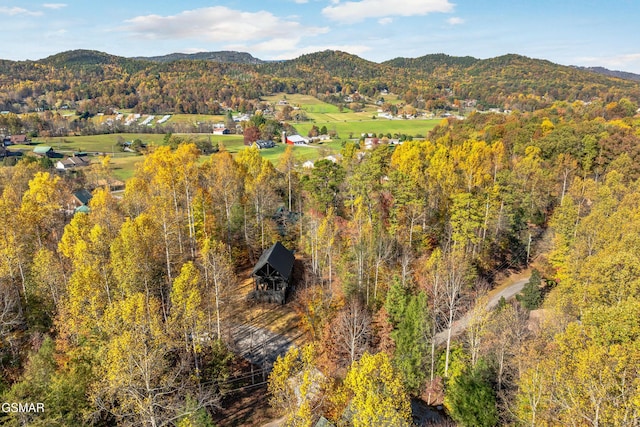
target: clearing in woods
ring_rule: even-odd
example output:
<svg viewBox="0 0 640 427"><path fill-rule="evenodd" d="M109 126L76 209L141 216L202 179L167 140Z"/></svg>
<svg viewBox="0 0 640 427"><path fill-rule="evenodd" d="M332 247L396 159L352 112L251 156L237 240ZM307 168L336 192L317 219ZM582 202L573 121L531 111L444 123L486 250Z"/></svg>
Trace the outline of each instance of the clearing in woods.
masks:
<svg viewBox="0 0 640 427"><path fill-rule="evenodd" d="M222 409L214 415L214 422L221 427L261 425L276 418L277 414L269 407L266 382L270 366L279 354L283 354L292 345L302 346L305 339L299 328L300 320L294 306L295 302L291 296L286 304L282 305L263 303L250 303L245 299L254 286L251 276L253 265L245 265L238 272L239 282L236 289L232 291L226 315L226 331L227 337L239 359L239 367L232 375L232 388L234 392L228 394L222 401ZM294 265L294 283L300 283L303 265L297 259ZM240 379L235 382L234 377Z"/></svg>

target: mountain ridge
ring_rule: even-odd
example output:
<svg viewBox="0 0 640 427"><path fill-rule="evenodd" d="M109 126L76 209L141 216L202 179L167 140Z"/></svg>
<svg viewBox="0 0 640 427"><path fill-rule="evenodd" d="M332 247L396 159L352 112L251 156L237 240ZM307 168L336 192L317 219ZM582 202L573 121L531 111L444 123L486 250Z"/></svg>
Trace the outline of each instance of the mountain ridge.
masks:
<svg viewBox="0 0 640 427"><path fill-rule="evenodd" d="M201 51L203 52L189 53L182 53L176 52L164 55L147 57L141 56L129 58L132 59L163 63L184 60L201 60L219 62L228 62L252 64L260 64L266 62L246 52L234 51Z"/></svg>
<svg viewBox="0 0 640 427"><path fill-rule="evenodd" d="M258 65L296 61L304 61L318 56L325 57L329 55L342 55L346 57L354 58L365 63L397 68L420 69L431 72L440 67L468 69L475 65L489 61L506 60L516 58L522 58L537 61L545 61L554 65L561 66L545 59L531 58L517 54L506 54L490 58L482 59L471 56L455 56L442 53L428 54L413 58L409 57L398 57L379 62L367 60L356 55L336 50L325 50L302 55L288 60L270 61L260 59L247 52L237 51L205 51L193 53L185 53L175 52L164 55L126 57L115 55L100 51L85 49L77 49L57 53L37 60L19 61L0 59L1 63L15 63L28 62L59 66L90 65L103 65L108 64L131 65L133 61L141 61L145 63L157 63L164 64L179 61L207 61L224 63ZM601 75L633 81L640 81L640 74L618 70L612 70L602 66L589 67L570 65L566 67Z"/></svg>
<svg viewBox="0 0 640 427"><path fill-rule="evenodd" d="M611 70L604 67L596 66L598 67L587 67L575 66L576 70L577 69L588 71L598 74L606 75L607 76L619 78L627 80L640 81L640 74L617 70Z"/></svg>
<svg viewBox="0 0 640 427"><path fill-rule="evenodd" d="M219 113L227 108L243 110L254 110L265 96L275 93L308 94L345 108L362 109L360 97L383 101L382 94L393 93L403 104L426 110L456 109L465 100L481 109L498 108L523 111L532 111L558 101L575 101L590 102L599 99L617 100L625 97L640 104L640 81L622 79L515 54L508 54L489 59L432 54L416 58L396 58L379 64L343 51L327 50L308 54L289 60L252 63L260 60L242 52L204 53L195 56L165 56L158 60L128 58L90 50L74 50L53 55L38 61L13 62L0 60L0 111L32 111L45 110L55 105L67 105L94 113L116 108L148 113ZM189 60L180 58L211 58Z"/></svg>

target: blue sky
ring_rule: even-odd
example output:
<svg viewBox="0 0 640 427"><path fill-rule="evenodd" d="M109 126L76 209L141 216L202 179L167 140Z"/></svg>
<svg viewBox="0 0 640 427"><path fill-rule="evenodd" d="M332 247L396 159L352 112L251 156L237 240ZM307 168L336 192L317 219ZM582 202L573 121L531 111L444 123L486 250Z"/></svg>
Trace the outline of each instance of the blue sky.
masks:
<svg viewBox="0 0 640 427"><path fill-rule="evenodd" d="M123 56L152 56L178 52L233 50L248 52L261 59L289 59L308 53L329 49L341 50L378 62L398 57L417 57L432 53L485 58L514 53L567 65L602 66L613 69L640 73L640 34L638 28L640 0L595 1L591 0L496 0L309 0L175 1L155 0L119 1L71 0L47 3L28 0L0 0L0 20L3 29L0 58L13 60L38 59L70 49L92 49Z"/></svg>

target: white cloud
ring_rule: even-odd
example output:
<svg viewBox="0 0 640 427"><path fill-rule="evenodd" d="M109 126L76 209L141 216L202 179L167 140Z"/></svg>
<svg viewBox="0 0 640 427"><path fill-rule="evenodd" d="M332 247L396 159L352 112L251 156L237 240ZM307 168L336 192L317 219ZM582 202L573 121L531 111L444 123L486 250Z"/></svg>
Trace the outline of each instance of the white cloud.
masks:
<svg viewBox="0 0 640 427"><path fill-rule="evenodd" d="M19 15L38 16L42 15L42 12L38 11L31 11L23 8L17 7L0 7L0 15L5 15L14 16Z"/></svg>
<svg viewBox="0 0 640 427"><path fill-rule="evenodd" d="M44 34L47 38L54 39L60 39L64 38L68 35L68 31L64 29L59 29L57 30L53 30L45 32Z"/></svg>
<svg viewBox="0 0 640 427"><path fill-rule="evenodd" d="M69 5L62 3L46 3L42 5L44 8L53 9L59 9L67 7Z"/></svg>
<svg viewBox="0 0 640 427"><path fill-rule="evenodd" d="M295 3L300 4L304 4L308 3L308 0L294 0Z"/></svg>
<svg viewBox="0 0 640 427"><path fill-rule="evenodd" d="M406 0L402 1L392 0L362 0L358 1L350 1L343 3L331 3L334 5L325 7L321 12L328 18L336 21L345 22L357 22L369 18L378 18L392 16L415 16L424 15L437 12L445 13L453 11L454 5L447 0Z"/></svg>
<svg viewBox="0 0 640 427"><path fill-rule="evenodd" d="M279 51L277 52L296 50L300 41L300 38L292 37L285 37L281 38L273 39L258 43L248 46L246 50L257 53Z"/></svg>
<svg viewBox="0 0 640 427"><path fill-rule="evenodd" d="M453 25L459 25L464 23L465 21L464 19L457 17L452 17L447 20L447 22L448 24Z"/></svg>
<svg viewBox="0 0 640 427"><path fill-rule="evenodd" d="M217 6L184 11L172 16L149 15L135 17L126 21L124 29L139 37L150 39L192 39L205 40L213 42L241 42L270 39L285 39L300 34L311 36L326 33L328 28L304 26L298 22L290 20L284 20L267 11L251 12L245 12L221 6Z"/></svg>
<svg viewBox="0 0 640 427"><path fill-rule="evenodd" d="M382 25L387 25L392 23L394 18L386 17L378 20L378 23Z"/></svg>

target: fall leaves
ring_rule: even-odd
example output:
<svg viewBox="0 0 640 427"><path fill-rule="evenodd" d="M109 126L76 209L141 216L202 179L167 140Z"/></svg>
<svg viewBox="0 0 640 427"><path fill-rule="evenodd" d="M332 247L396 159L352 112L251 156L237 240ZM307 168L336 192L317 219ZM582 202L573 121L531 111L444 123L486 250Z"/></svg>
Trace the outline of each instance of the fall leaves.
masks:
<svg viewBox="0 0 640 427"><path fill-rule="evenodd" d="M473 117L464 122L444 121L427 140L359 152L353 143L345 144L345 158L338 162L321 161L309 172L297 168L293 150L286 153L277 169L251 147L234 156L223 150L204 160L193 144L157 148L146 156L121 196L100 188L94 191L89 214L64 215L69 183L25 163L3 171L1 207L6 214L4 231L0 236L0 362L6 376L7 395L20 396L64 390L53 415L68 423L172 425L213 410L220 400L228 356L223 344L228 331L227 311L238 298L235 272L239 263L252 261L277 239L286 240L306 265L294 304L302 318L300 330L314 346L295 349L275 366L271 388L274 405L303 426L322 413L336 421L346 413L353 424L370 425L386 420L395 426L408 422L408 395L436 397L462 425L492 425L498 422L534 425L581 424L622 425L638 418L638 304L639 294L638 185L632 179L633 164L624 155L601 171L593 147L609 136L585 137L577 124L571 144L582 144L581 152L554 154L559 129L569 125L548 112L521 118ZM542 301L541 324L533 328L521 303L502 303L494 313L486 312L481 297L485 284L503 269L527 264L530 234L548 244L551 252L539 266L544 277L559 280L552 290L533 281L532 308ZM472 318L462 340L454 336L453 326L465 311ZM477 411L476 397L497 411Z"/></svg>
<svg viewBox="0 0 640 427"><path fill-rule="evenodd" d="M89 204L90 214L79 213L65 221L64 197L69 191L61 179L22 163L11 170L13 181L4 185L1 201L14 226L3 235L0 244L4 256L0 264L2 339L16 344L16 356L24 344L23 332L26 326L52 335L54 342L46 356L54 372L41 382L60 377L63 382L72 380L77 372L91 372L68 399L86 398L72 417L74 423L108 422L166 425L203 409L211 411L220 399L219 379L227 367L226 349L218 343L225 333L225 311L229 304L229 293L237 281L228 246L240 228L253 245L270 244L272 236L259 222L268 221L260 211L255 226L245 232L234 213L238 202L245 199L251 208L265 201L255 199L256 190L248 184L245 197L244 177L249 167L221 154L214 162L228 161L232 168L223 172L222 166L212 170L197 163L199 154L194 145L181 145L175 150L160 148L145 158L120 201L105 189L96 189ZM274 168L257 156L261 186L275 176ZM221 192L215 186L229 181L223 173L237 174L234 185ZM215 201L229 200L228 217ZM57 406L66 407L66 401Z"/></svg>
<svg viewBox="0 0 640 427"><path fill-rule="evenodd" d="M596 182L590 179L576 179L568 192L567 209L557 210L553 223L557 241L551 260L561 274L561 281L548 297L548 305L566 317L568 325L554 336L541 336L530 350L529 357L522 359L523 364L516 401L519 418L531 425L547 425L576 423L590 425L632 425L640 415L638 392L640 353L639 293L638 246L638 187L633 183L625 184L620 174L613 169L602 181Z"/></svg>

